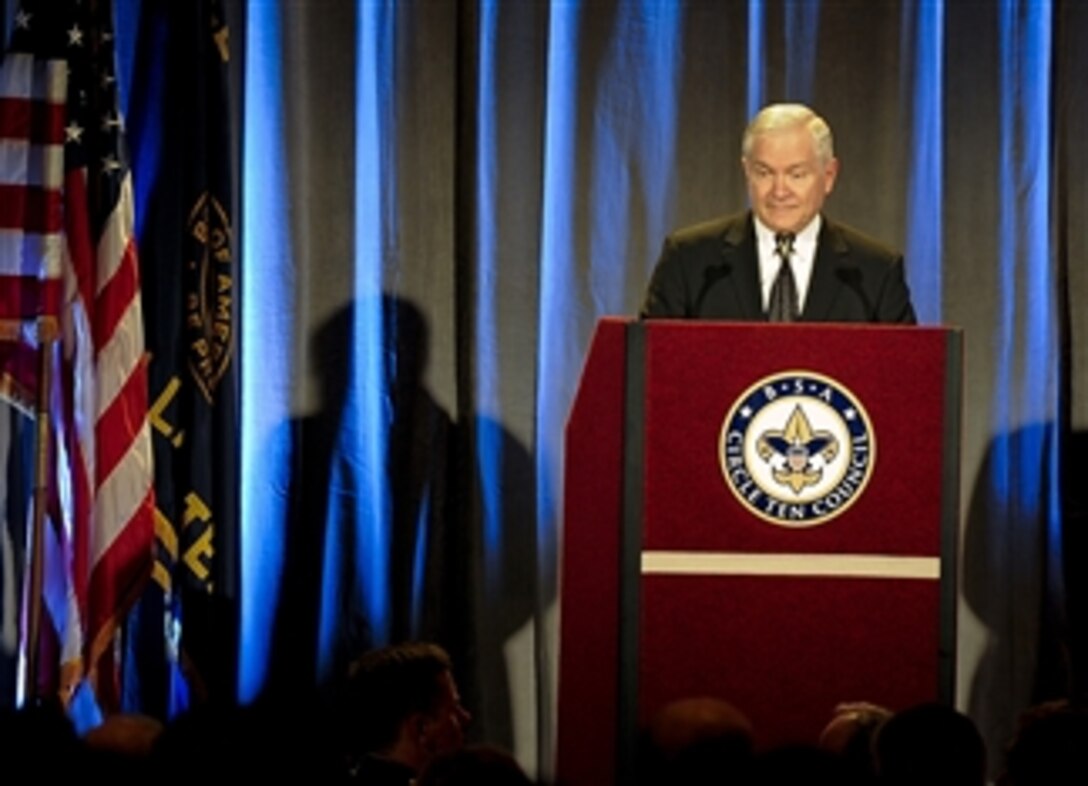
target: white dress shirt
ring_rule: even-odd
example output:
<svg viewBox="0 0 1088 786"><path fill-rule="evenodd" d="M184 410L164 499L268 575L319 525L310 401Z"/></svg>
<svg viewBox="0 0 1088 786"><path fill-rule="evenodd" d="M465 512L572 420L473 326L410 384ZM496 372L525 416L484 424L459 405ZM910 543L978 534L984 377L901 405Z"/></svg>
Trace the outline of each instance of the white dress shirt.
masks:
<svg viewBox="0 0 1088 786"><path fill-rule="evenodd" d="M799 312L803 312L814 264L818 237L822 221L821 217L818 213L815 218L796 235L790 261L797 292ZM780 269L781 261L776 252L775 232L762 223L758 217L754 216L754 220L759 266L762 301L762 308L765 313L768 308L771 289Z"/></svg>

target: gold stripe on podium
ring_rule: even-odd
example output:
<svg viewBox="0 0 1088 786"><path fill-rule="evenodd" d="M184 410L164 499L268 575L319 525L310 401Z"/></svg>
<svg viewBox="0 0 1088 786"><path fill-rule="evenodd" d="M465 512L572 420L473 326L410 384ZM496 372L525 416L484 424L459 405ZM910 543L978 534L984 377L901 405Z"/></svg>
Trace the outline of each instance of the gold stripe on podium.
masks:
<svg viewBox="0 0 1088 786"><path fill-rule="evenodd" d="M940 557L931 557L855 554L810 554L790 553L786 554L718 552L643 551L641 557L641 571L643 575L781 576L937 580L940 575Z"/></svg>

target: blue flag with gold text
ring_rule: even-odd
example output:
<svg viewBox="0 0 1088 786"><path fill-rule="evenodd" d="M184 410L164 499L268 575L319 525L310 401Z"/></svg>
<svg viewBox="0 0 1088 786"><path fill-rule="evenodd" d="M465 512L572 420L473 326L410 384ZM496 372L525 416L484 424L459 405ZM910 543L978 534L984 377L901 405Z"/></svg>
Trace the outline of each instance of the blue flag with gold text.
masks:
<svg viewBox="0 0 1088 786"><path fill-rule="evenodd" d="M235 700L237 654L238 400L238 333L240 278L234 250L228 28L220 0L147 0L134 5L134 40L129 108L129 135L135 182L147 345L150 353L150 412L155 453L156 555L152 584L129 619L124 676L125 707L166 718L195 702Z"/></svg>

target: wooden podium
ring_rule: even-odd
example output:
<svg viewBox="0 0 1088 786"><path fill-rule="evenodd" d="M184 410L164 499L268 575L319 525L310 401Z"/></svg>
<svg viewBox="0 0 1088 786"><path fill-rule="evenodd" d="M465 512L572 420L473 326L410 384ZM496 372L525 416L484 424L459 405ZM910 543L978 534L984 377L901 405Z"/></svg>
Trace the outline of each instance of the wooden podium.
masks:
<svg viewBox="0 0 1088 786"><path fill-rule="evenodd" d="M922 701L953 701L962 342L958 330L898 326L786 325L605 319L599 322L567 426L561 588L561 623L556 776L561 786L586 786L629 782L637 731L663 704L689 696L718 696L735 704L752 719L759 747L814 741L839 701L871 701L896 710Z"/></svg>

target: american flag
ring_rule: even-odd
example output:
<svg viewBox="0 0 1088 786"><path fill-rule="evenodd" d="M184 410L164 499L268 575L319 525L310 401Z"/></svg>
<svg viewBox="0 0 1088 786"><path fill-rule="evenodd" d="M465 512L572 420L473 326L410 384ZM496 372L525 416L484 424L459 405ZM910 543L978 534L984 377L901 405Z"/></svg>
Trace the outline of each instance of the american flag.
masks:
<svg viewBox="0 0 1088 786"><path fill-rule="evenodd" d="M60 327L51 399L53 489L46 565L46 606L61 648L58 690L66 698L86 676L107 705L117 696L112 644L119 624L150 572L153 536L153 467L147 412L147 375L139 271L134 234L132 182L124 151L123 122L118 109L110 1L82 0L24 1L15 14L11 41L0 71L0 315L8 321L55 315ZM17 363L19 343L7 355L12 391L27 377Z"/></svg>

